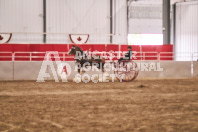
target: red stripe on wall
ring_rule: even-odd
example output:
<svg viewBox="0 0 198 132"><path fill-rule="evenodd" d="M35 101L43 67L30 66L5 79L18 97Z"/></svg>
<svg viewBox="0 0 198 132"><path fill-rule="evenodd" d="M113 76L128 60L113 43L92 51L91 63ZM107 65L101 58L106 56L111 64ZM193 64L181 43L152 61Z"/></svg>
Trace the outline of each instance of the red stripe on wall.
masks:
<svg viewBox="0 0 198 132"><path fill-rule="evenodd" d="M50 51L67 52L72 46L72 44L1 44L0 47L0 53L3 52L13 52L11 53L18 52L43 52ZM156 52L156 53L146 53L145 56L145 60L156 60L159 58L155 57L149 57L151 56L155 56L158 52L158 54L162 52L173 52L173 45L167 44L169 45L141 45L143 46L136 45L132 45L132 50L138 52ZM115 44L111 44L107 45L103 44L86 44L82 45L77 45L85 51L100 51L98 52L104 51L108 51L106 52L113 51L119 51L119 45ZM121 51L127 51L127 49L128 45L121 45L120 48ZM172 58L170 57L162 57L161 60L172 60ZM161 56L170 56L170 54L164 54ZM4 58L0 58L0 60L7 60ZM137 60L140 60L142 58L138 57L137 58ZM139 54L135 54L140 57L140 53L137 53ZM4 54L0 54L2 57L3 55ZM24 59L27 60L29 59ZM38 59L41 60L43 59ZM10 62L10 59L9 60Z"/></svg>

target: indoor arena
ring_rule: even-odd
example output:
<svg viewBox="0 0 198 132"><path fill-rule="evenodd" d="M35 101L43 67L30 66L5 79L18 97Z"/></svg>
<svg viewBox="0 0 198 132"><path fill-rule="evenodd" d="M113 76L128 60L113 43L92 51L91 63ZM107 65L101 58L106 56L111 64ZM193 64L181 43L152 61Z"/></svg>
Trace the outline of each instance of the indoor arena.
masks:
<svg viewBox="0 0 198 132"><path fill-rule="evenodd" d="M0 132L120 132L198 132L198 0L0 0Z"/></svg>

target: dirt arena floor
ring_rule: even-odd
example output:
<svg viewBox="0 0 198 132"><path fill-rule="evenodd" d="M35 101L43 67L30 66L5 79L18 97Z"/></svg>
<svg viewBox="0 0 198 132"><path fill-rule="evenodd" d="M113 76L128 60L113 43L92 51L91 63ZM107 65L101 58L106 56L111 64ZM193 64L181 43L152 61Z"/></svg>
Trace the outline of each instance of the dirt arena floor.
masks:
<svg viewBox="0 0 198 132"><path fill-rule="evenodd" d="M72 82L66 83L62 83L48 82L44 83L28 82L0 82L0 131L9 132L36 132L40 131L45 132L68 132L72 131L97 132L97 131L104 132L108 131L117 132L129 132L133 131L148 132L156 131L157 132L174 131L183 132L181 131L198 132L198 79L178 79L176 80L137 80L127 83L121 83L117 82L113 83L100 83L96 84L92 83L85 84L83 83L77 84Z"/></svg>

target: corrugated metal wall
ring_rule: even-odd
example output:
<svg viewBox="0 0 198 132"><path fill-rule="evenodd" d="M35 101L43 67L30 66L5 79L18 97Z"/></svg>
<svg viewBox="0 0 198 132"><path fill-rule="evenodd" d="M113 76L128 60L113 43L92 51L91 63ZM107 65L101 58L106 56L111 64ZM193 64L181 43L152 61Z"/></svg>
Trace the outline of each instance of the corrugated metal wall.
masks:
<svg viewBox="0 0 198 132"><path fill-rule="evenodd" d="M193 60L195 60L195 62L198 58L197 56L198 54L198 1L194 1L190 2L176 3L176 20L175 43L175 52L177 52L177 55L176 60L192 60L192 52L193 54L194 52L194 56ZM182 52L187 52L185 53L180 53Z"/></svg>
<svg viewBox="0 0 198 132"><path fill-rule="evenodd" d="M110 36L106 34L110 34L110 0L46 0L47 4L46 6L47 10L46 14L47 24L47 33L69 33L67 34L47 35L47 43L71 43L69 38L69 34L73 33L77 34L86 33L91 33L88 43L110 43ZM0 32L36 32L43 33L43 0L0 0ZM113 15L115 16L113 19L113 30L117 35L113 36L113 43L127 43L127 0L113 0L113 8L114 10ZM15 43L43 43L43 34L14 34L10 42ZM92 35L94 34L101 34L99 35Z"/></svg>
<svg viewBox="0 0 198 132"><path fill-rule="evenodd" d="M64 33L72 33L76 34L87 33L110 34L110 1L108 0L57 0L59 1L51 0L47 0L47 32ZM70 41L68 35L48 35L47 38L47 42L50 43L70 43ZM106 38L98 36L90 35L89 41L87 42L92 43L100 43L109 42L110 38L111 37L106 37Z"/></svg>
<svg viewBox="0 0 198 132"><path fill-rule="evenodd" d="M43 28L43 19L42 15L43 9L42 10L43 5L42 4L42 0L0 0L0 32L42 32ZM32 35L20 34L13 34L13 36L10 42L19 43L32 43L30 42L37 43L42 43L42 39L43 39L42 35L36 35L30 34Z"/></svg>
<svg viewBox="0 0 198 132"><path fill-rule="evenodd" d="M113 0L113 12L114 10L113 16L114 20L113 18L113 32L117 35L113 36L113 43L126 44L127 44L127 34L128 36L127 27L128 27L127 24L127 0Z"/></svg>

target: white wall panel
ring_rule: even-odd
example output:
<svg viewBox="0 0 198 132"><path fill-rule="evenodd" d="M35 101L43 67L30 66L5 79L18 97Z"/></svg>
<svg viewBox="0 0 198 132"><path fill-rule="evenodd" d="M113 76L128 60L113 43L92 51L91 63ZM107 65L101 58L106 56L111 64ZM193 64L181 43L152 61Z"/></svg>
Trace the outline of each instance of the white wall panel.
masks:
<svg viewBox="0 0 198 132"><path fill-rule="evenodd" d="M43 21L42 14L43 10L42 5L43 7L42 0L0 0L0 32L42 32L43 28ZM12 38L10 42L13 43L32 43L30 42L38 43L42 43L42 35L35 35L29 34L31 35L23 34L13 34Z"/></svg>
<svg viewBox="0 0 198 132"><path fill-rule="evenodd" d="M13 80L14 76L13 78L14 73L13 75L13 70L14 62L2 61L0 61L0 80Z"/></svg>
<svg viewBox="0 0 198 132"><path fill-rule="evenodd" d="M116 35L113 38L113 43L126 44L127 44L127 34L128 36L127 29L127 0L113 0L114 4L115 4L114 9L114 20L113 24L114 22L113 28L114 26L113 30Z"/></svg>
<svg viewBox="0 0 198 132"><path fill-rule="evenodd" d="M53 34L47 35L47 43L71 43L69 36L70 33L79 34L86 33L91 34L89 38L88 43L110 43L110 35L106 35L110 33L110 0L46 0L47 6L47 33L68 33L66 34ZM0 0L0 32L36 32L43 33L43 0ZM127 0L113 0L113 33L116 34L113 38L113 43L127 43ZM43 34L18 34L14 33L10 43L43 43Z"/></svg>
<svg viewBox="0 0 198 132"><path fill-rule="evenodd" d="M176 29L175 34L176 32L175 41L175 51L178 52L186 52L191 53L198 52L198 1L187 2L181 3L176 4ZM178 55L176 59L179 60L192 60L192 56L184 54L180 54L180 58L179 55ZM198 57L194 57L193 59L197 61Z"/></svg>
<svg viewBox="0 0 198 132"><path fill-rule="evenodd" d="M71 43L68 34L71 33L78 34L87 33L108 34L110 33L110 1L108 0L57 0L59 1L51 0L47 0L47 31L48 33L52 32L59 33L69 33L65 35L48 35L47 38L47 42L50 43ZM102 36L90 35L90 37L88 43L109 43L110 37L108 36Z"/></svg>

